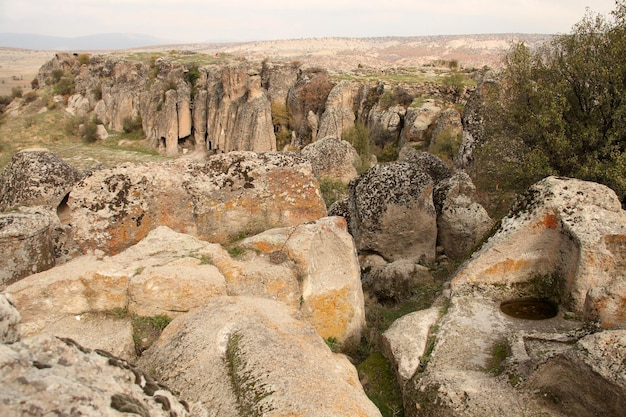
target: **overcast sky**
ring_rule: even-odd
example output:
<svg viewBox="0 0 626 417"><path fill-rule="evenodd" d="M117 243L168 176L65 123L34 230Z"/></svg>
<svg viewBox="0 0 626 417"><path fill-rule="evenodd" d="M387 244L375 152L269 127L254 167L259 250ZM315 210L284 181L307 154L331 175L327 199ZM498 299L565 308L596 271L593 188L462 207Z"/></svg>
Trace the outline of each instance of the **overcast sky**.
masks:
<svg viewBox="0 0 626 417"><path fill-rule="evenodd" d="M188 0L0 0L0 32L32 33L69 37L107 33L140 33L183 42L272 40L317 37L364 37L496 33L568 33L574 24L582 19L588 6L594 12L605 14L614 9L615 0L320 0L224 0L218 1Z"/></svg>

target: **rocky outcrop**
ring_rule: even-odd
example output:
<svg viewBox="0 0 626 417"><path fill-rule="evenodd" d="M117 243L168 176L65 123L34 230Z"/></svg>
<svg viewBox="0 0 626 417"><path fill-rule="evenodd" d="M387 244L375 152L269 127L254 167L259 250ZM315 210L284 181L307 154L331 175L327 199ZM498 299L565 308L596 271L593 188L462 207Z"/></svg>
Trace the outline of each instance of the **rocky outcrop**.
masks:
<svg viewBox="0 0 626 417"><path fill-rule="evenodd" d="M324 112L320 118L318 131L316 137L322 139L331 136L341 139L343 132L353 127L356 117L354 111L355 98L358 91L358 86L348 81L344 80L335 85L327 97Z"/></svg>
<svg viewBox="0 0 626 417"><path fill-rule="evenodd" d="M21 315L15 307L13 298L8 294L0 293L0 344L10 344L19 341L21 335L19 326L21 319Z"/></svg>
<svg viewBox="0 0 626 417"><path fill-rule="evenodd" d="M3 387L0 391L0 415L8 416L77 415L97 417L102 416L136 415L143 416L177 416L206 415L207 411L198 404L181 401L166 388L126 362L100 350L92 351L77 344L71 339L59 339L48 336L42 336L7 345L0 343L0 368L2 372Z"/></svg>
<svg viewBox="0 0 626 417"><path fill-rule="evenodd" d="M429 131L441 113L441 108L434 99L427 99L418 107L411 107L406 110L405 122L400 137L400 147L410 144L425 144L429 138Z"/></svg>
<svg viewBox="0 0 626 417"><path fill-rule="evenodd" d="M421 167L411 163L390 163L376 165L349 184L351 233L353 233L357 247L361 251L378 253L386 259L391 261L403 258L408 258L434 260L437 234L436 221L436 214L432 198L433 180Z"/></svg>
<svg viewBox="0 0 626 417"><path fill-rule="evenodd" d="M263 88L267 90L268 96L271 102L277 102L282 104L286 104L288 94L291 87L295 85L297 81L300 69L293 63L286 64L282 63L268 61L264 61L261 74Z"/></svg>
<svg viewBox="0 0 626 417"><path fill-rule="evenodd" d="M312 324L324 339L333 338L339 347L348 350L356 350L361 340L361 334L365 327L365 314L359 264L352 237L348 234L346 222L342 217L328 217L309 224L280 229L274 229L244 240L241 246L255 250L268 257L271 263L293 265L291 269L295 272L298 284L295 302L286 303L298 309L302 318Z"/></svg>
<svg viewBox="0 0 626 417"><path fill-rule="evenodd" d="M45 149L33 148L15 153L9 163L5 168L0 177L0 211L4 211L21 206L43 206L51 210L56 211L72 188L82 177L81 173L60 158Z"/></svg>
<svg viewBox="0 0 626 417"><path fill-rule="evenodd" d="M413 261L408 259L402 259L391 263L372 266L363 279L363 289L369 294L375 297L379 303L383 304L396 303L402 302L409 298L413 289L426 285L433 284L434 280L428 268Z"/></svg>
<svg viewBox="0 0 626 417"><path fill-rule="evenodd" d="M626 277L624 273L626 230L626 214L614 192L603 185L572 179L549 177L533 185L513 209L510 215L503 219L499 229L454 278L453 289L459 291L468 286L493 285L504 283L510 288L509 297L514 297L526 292L526 296L545 297L549 295L532 293L550 286L550 296L565 307L590 319L597 320L606 328L624 328L626 323L600 294L612 293Z"/></svg>
<svg viewBox="0 0 626 417"><path fill-rule="evenodd" d="M326 209L309 163L303 158L294 154L232 152L227 154L216 155L204 161L181 159L164 163L126 164L110 169L96 171L77 185L71 193L68 203L72 223L73 241L82 252L99 248L108 254L117 253L142 239L151 230L161 225L214 242L225 243L243 235L254 234L273 227L297 225L326 216Z"/></svg>
<svg viewBox="0 0 626 417"><path fill-rule="evenodd" d="M304 147L301 152L304 157L311 162L312 169L315 176L320 179L325 178L341 180L345 184L358 175L355 166L360 162L360 158L354 147L347 142L333 137L327 137L310 144Z"/></svg>
<svg viewBox="0 0 626 417"><path fill-rule="evenodd" d="M430 137L430 141L428 147L428 152L434 152L437 148L442 146L442 143L451 142L452 140L461 139L463 130L461 116L455 108L449 108L442 111L434 124Z"/></svg>
<svg viewBox="0 0 626 417"><path fill-rule="evenodd" d="M174 317L201 306L211 298L226 295L259 297L277 300L295 310L323 336L335 338L339 347L353 348L359 343L364 324L364 309L358 262L352 240L342 218L324 218L315 223L282 229L276 229L242 241L235 251L239 256L234 258L220 245L204 242L164 227L157 228L139 243L113 257L81 256L55 268L28 277L8 287L22 315L22 326L25 336L47 331L62 337L70 326L57 324L68 318L75 321L76 316L120 310L143 317L162 315ZM112 331L106 334L121 347L124 343L123 331ZM75 334L84 334L90 322L86 318L77 323L82 329Z"/></svg>
<svg viewBox="0 0 626 417"><path fill-rule="evenodd" d="M369 111L367 119L367 125L370 130L370 139L373 143L382 148L389 143L397 143L401 132L407 110L406 108L400 105L395 105L387 108L378 104Z"/></svg>
<svg viewBox="0 0 626 417"><path fill-rule="evenodd" d="M443 180L436 185L434 191L434 202L437 213L438 244L443 247L446 255L454 259L461 259L468 254L482 239L487 232L491 229L493 222L484 208L477 202L476 189L468 175L462 171L449 178Z"/></svg>
<svg viewBox="0 0 626 417"><path fill-rule="evenodd" d="M181 399L197 399L207 408L222 416L256 415L273 416L297 415L308 416L328 415L341 416L381 416L377 408L367 399L359 382L355 368L342 356L333 354L312 326L293 318L291 310L276 301L241 297L225 297L211 300L208 304L172 322L157 341L142 357L139 364L146 369L151 369L155 377L180 393Z"/></svg>

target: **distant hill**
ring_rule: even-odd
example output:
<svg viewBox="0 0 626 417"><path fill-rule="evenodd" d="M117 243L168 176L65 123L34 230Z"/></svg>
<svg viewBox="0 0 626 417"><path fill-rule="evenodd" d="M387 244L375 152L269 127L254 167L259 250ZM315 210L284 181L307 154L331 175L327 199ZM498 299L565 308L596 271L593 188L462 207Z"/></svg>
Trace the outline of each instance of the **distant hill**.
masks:
<svg viewBox="0 0 626 417"><path fill-rule="evenodd" d="M11 33L0 33L0 47L5 47L35 50L84 50L88 51L101 50L111 50L135 48L175 43L175 41L160 39L152 36L140 34L103 34L75 37L60 37L35 34Z"/></svg>

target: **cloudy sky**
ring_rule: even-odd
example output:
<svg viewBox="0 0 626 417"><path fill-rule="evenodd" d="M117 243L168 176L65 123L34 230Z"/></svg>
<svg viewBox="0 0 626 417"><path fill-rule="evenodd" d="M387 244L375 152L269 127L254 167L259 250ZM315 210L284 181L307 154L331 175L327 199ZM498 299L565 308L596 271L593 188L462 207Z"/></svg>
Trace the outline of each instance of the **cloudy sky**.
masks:
<svg viewBox="0 0 626 417"><path fill-rule="evenodd" d="M141 33L164 39L185 42L268 40L318 37L365 37L492 33L568 33L573 25L582 19L588 6L594 12L606 14L615 7L615 0L323 0L223 0L217 1L195 0L0 0L0 32L32 33L69 37L106 33Z"/></svg>

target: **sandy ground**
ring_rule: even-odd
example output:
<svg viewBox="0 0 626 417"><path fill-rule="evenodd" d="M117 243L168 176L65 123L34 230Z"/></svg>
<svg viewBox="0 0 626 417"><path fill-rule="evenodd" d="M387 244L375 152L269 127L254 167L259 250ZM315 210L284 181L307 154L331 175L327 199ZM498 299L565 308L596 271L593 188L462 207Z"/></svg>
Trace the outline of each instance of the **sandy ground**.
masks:
<svg viewBox="0 0 626 417"><path fill-rule="evenodd" d="M31 90L31 82L37 73L40 67L54 56L55 51L37 51L0 47L0 95L10 95L13 87L22 87L24 93Z"/></svg>

